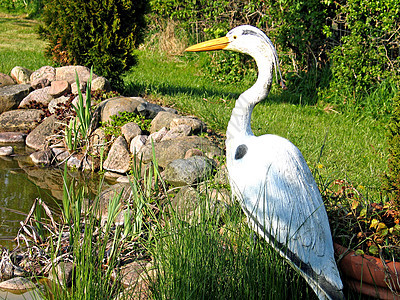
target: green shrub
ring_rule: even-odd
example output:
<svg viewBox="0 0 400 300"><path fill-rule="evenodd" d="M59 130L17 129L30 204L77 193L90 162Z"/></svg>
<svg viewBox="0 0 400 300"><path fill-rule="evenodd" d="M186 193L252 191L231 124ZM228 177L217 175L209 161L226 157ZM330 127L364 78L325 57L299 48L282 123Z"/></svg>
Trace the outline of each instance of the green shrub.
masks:
<svg viewBox="0 0 400 300"><path fill-rule="evenodd" d="M340 45L336 46L331 53L333 79L332 86L339 91L345 88L349 89L357 93L366 91L375 87L384 80L388 80L394 82L399 78L400 61L399 56L399 49L400 37L398 33L398 29L400 25L400 0L390 0L386 1L370 0L347 0L338 7L337 17L336 26L345 34L339 41ZM329 34L334 34L332 30Z"/></svg>
<svg viewBox="0 0 400 300"><path fill-rule="evenodd" d="M394 109L390 121L388 125L388 131L387 135L388 139L388 150L389 154L388 165L388 174L385 174L384 179L383 189L388 193L391 200L393 204L400 208L400 93L398 93L394 99L393 103Z"/></svg>
<svg viewBox="0 0 400 300"><path fill-rule="evenodd" d="M47 55L51 57L60 65L77 64L93 67L96 74L104 76L111 80L112 84L120 83L120 75L136 63L133 51L142 40L145 23L145 15L148 6L146 0L135 1L131 0L91 0L87 1L73 0L51 0L46 4L43 14L43 24L39 29L39 35L48 41Z"/></svg>

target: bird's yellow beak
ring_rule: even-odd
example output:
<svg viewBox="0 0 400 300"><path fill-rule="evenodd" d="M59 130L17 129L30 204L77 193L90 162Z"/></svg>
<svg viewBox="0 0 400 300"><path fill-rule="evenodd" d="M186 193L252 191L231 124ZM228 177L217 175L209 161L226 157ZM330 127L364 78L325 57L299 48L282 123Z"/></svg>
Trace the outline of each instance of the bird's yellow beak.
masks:
<svg viewBox="0 0 400 300"><path fill-rule="evenodd" d="M190 52L210 51L211 50L220 50L225 48L229 43L229 40L227 36L211 40L196 44L185 49L185 51Z"/></svg>

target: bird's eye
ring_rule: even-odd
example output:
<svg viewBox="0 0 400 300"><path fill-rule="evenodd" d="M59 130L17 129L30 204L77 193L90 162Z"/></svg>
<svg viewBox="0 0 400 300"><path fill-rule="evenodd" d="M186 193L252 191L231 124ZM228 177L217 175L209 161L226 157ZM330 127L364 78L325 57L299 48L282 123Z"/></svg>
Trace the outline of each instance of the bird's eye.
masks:
<svg viewBox="0 0 400 300"><path fill-rule="evenodd" d="M234 37L233 35L233 39L237 39L237 38L236 34Z"/></svg>

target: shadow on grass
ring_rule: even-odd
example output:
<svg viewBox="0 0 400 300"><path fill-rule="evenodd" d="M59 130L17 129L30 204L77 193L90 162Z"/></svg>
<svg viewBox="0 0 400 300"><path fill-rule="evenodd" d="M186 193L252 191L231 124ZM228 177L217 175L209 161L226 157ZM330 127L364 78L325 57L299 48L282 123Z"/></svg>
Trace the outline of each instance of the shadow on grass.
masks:
<svg viewBox="0 0 400 300"><path fill-rule="evenodd" d="M274 82L272 86L272 90L264 103L272 103L276 104L283 103L288 103L296 105L315 105L318 100L318 91L328 88L331 75L330 67L323 70L305 73L300 76L296 76L288 74L286 82L287 89L282 89ZM191 95L200 98L206 98L211 96L226 99L237 99L246 88L240 91L231 83L226 84L227 87L220 87L221 83L215 81L215 86L211 88L203 86L198 87L192 86L180 86L172 84L156 82L152 83L144 81L139 82L131 79L125 79L125 83L123 93L127 95L137 96L138 95L147 95L151 93L158 93L164 96ZM228 91L229 87L235 88L236 91L232 92Z"/></svg>

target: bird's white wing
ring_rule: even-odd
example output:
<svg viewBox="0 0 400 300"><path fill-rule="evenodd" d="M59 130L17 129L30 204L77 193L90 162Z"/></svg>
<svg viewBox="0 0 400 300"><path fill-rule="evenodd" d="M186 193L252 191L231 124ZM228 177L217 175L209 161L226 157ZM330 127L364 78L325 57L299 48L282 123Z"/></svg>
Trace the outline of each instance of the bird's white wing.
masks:
<svg viewBox="0 0 400 300"><path fill-rule="evenodd" d="M263 236L298 268L312 277L318 277L322 276L332 284L340 288L341 282L336 267L333 255L333 245L327 215L318 188L310 171L300 151L286 139L272 135L266 135L259 137L248 137L238 142L238 147L246 144L246 153L239 159L235 159L234 155L228 158L228 167L232 188L255 230Z"/></svg>

